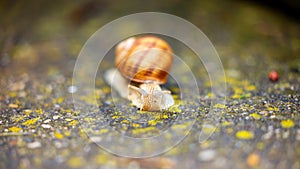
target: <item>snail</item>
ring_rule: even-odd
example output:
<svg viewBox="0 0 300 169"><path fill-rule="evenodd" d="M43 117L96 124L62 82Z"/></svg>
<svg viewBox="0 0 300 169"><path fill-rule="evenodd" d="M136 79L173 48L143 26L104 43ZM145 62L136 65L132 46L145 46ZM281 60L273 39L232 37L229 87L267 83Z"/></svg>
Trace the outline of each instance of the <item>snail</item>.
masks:
<svg viewBox="0 0 300 169"><path fill-rule="evenodd" d="M105 80L114 88L115 88L122 97L127 98L137 107L141 110L152 111L158 111L166 109L174 104L174 101L169 90L162 90L160 85L166 83L168 78L168 73L171 68L173 60L173 55L171 47L163 40L154 36L146 36L142 37L132 37L123 41L116 46L116 54L115 63L116 69L112 69L106 72L104 76Z"/></svg>

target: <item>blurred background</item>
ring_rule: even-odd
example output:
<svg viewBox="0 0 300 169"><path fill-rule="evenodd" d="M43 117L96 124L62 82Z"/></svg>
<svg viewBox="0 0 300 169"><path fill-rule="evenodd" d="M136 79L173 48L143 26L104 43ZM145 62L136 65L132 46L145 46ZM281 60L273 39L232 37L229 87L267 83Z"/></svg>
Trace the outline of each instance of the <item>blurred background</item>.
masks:
<svg viewBox="0 0 300 169"><path fill-rule="evenodd" d="M0 16L1 32L0 36L1 64L2 68L19 63L21 67L26 66L34 68L35 70L40 69L39 62L47 62L42 69L45 70L54 65L59 64L65 65L67 62L71 67L85 41L97 30L107 23L122 16L138 12L153 11L170 13L183 18L194 24L204 32L216 47L224 62L225 66L235 67L239 65L235 60L235 57L241 57L243 61L251 60L251 57L258 57L268 64L270 59L280 62L287 62L299 58L299 2L290 0L286 1L270 1L266 0L262 1L248 1L244 0L236 1L191 1L187 2L178 0L172 1L133 1L129 2L115 1L76 1L71 3L68 1L60 1L44 2L32 0L28 2L2 1L0 7L1 14Z"/></svg>

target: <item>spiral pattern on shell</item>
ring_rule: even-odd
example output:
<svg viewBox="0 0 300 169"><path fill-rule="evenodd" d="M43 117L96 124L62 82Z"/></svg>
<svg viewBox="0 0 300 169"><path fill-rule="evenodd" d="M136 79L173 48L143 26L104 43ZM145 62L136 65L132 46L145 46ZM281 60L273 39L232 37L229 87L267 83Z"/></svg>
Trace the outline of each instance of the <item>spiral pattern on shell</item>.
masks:
<svg viewBox="0 0 300 169"><path fill-rule="evenodd" d="M140 83L153 82L158 84L162 84L166 83L168 76L168 72L170 71L173 60L173 52L170 46L163 40L157 37L151 36L144 36L146 37L130 38L125 40L119 44L116 48L116 55L115 64L116 66L123 76L131 80L132 81Z"/></svg>

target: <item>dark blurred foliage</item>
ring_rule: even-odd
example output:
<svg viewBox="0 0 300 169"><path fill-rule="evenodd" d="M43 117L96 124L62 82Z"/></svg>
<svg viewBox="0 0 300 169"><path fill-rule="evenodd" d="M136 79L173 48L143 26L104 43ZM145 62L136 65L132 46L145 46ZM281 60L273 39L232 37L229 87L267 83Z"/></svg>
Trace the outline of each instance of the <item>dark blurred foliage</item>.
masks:
<svg viewBox="0 0 300 169"><path fill-rule="evenodd" d="M195 9L197 13L206 12L205 8L210 8L214 11L218 11L220 15L226 11L228 7L235 7L235 4L244 3L253 3L268 8L297 22L299 21L299 17L300 5L299 0L262 0L264 1L258 0L250 1L246 0L234 1L220 1L216 0L215 2L201 1L204 6L197 6L200 2L197 0L193 0L189 1L179 0L151 1L142 0L124 1L116 1L104 0L96 1L92 0L84 1L68 1L64 0L60 1L42 1L38 0L20 1L0 0L0 50L1 52L0 59L4 53L8 52L17 44L25 40L31 42L37 40L44 39L36 33L38 28L34 27L42 22L47 23L48 16L56 16L52 18L57 18L58 24L52 26L54 27L60 26L65 27L64 32L55 32L55 28L52 34L45 32L43 36L52 38L60 34L64 34L69 33L77 29L92 17L99 16L106 19L105 22L108 22L119 17L137 12L153 11L170 13L189 20L192 15L195 15ZM191 20L196 25L202 22L200 17L197 21ZM220 8L226 8L226 10L220 10ZM215 17L211 17L213 21Z"/></svg>
<svg viewBox="0 0 300 169"><path fill-rule="evenodd" d="M271 9L282 14L287 16L291 18L293 18L298 21L300 20L300 0L252 0L254 1L250 1ZM245 0L248 1L250 0Z"/></svg>

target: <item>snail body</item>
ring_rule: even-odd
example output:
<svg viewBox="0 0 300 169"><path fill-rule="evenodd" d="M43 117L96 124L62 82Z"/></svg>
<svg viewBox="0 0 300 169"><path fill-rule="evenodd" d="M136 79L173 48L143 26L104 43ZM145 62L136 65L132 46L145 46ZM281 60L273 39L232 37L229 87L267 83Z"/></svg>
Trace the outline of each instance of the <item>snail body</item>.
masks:
<svg viewBox="0 0 300 169"><path fill-rule="evenodd" d="M171 68L173 59L173 54L171 47L163 40L159 38L152 36L144 36L146 37L130 38L125 40L116 46L116 52L115 65L117 69L115 73L119 75L116 77L123 77L129 81L128 88L120 91L119 93L122 92L121 96L127 95L129 100L136 106L142 110L155 111L166 109L175 103L171 95L170 91L161 89L160 85L167 82L168 74ZM114 86L113 82L110 83ZM115 85L121 85L120 83Z"/></svg>

